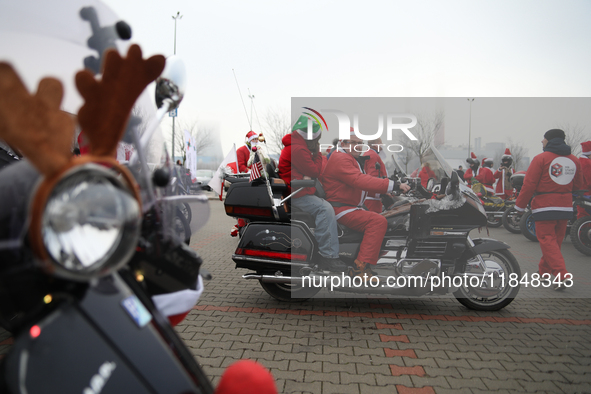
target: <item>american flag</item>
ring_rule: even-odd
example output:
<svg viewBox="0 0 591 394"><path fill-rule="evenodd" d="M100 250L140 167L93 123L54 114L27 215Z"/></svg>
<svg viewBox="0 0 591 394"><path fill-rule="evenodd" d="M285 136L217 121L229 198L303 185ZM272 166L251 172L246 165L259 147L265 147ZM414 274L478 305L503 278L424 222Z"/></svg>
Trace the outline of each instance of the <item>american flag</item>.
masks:
<svg viewBox="0 0 591 394"><path fill-rule="evenodd" d="M254 151L255 154L254 161L251 167L249 182L251 182L260 178L263 171L263 167L261 162L259 158L258 152Z"/></svg>

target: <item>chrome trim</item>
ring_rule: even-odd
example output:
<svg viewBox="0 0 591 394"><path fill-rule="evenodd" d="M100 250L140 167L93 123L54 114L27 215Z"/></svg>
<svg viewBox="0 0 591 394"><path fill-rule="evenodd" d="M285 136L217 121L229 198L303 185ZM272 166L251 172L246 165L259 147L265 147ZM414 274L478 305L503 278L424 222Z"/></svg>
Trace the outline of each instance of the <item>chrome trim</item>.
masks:
<svg viewBox="0 0 591 394"><path fill-rule="evenodd" d="M256 262L274 264L289 266L300 267L306 267L309 265L306 263L302 263L286 262L274 260L270 260L259 258L254 258L246 256L234 254L232 256L233 261L234 260L249 261Z"/></svg>

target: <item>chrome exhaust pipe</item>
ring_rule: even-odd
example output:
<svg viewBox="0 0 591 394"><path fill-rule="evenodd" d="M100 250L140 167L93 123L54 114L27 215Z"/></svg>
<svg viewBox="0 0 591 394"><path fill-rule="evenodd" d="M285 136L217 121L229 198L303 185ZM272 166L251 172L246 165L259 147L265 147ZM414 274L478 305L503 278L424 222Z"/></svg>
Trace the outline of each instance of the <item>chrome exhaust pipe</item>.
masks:
<svg viewBox="0 0 591 394"><path fill-rule="evenodd" d="M264 275L252 273L248 273L242 276L243 279L252 279L259 280L266 283L278 283L289 284L294 283L301 282L301 277L280 276L270 275Z"/></svg>

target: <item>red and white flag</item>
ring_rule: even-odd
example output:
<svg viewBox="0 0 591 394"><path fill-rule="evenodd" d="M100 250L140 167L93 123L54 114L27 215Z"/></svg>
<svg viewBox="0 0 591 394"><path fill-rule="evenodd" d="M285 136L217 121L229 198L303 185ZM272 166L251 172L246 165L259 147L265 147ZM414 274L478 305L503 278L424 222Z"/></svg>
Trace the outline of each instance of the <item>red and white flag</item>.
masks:
<svg viewBox="0 0 591 394"><path fill-rule="evenodd" d="M222 162L218 168L216 172L208 184L212 189L214 191L221 196L223 189L223 180L222 178L227 166L230 168L231 172L235 174L238 173L238 164L235 143L233 147L226 157Z"/></svg>

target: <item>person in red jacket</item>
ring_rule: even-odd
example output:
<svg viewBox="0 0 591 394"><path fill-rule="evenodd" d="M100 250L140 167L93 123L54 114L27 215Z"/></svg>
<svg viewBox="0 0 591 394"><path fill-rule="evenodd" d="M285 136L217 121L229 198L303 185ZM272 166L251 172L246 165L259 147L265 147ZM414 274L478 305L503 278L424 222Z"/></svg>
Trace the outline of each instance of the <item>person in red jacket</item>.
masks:
<svg viewBox="0 0 591 394"><path fill-rule="evenodd" d="M494 194L504 199L512 198L514 194L510 179L515 172L515 170L511 167L513 159L509 149L507 147L504 154L501 158L501 165L498 170L494 173L494 177L497 181Z"/></svg>
<svg viewBox="0 0 591 394"><path fill-rule="evenodd" d="M362 154L369 157L365 163L364 170L366 174L380 178L388 178L388 175L386 167L378 152L378 146L382 145L382 140L379 138L372 141L368 141L369 149ZM382 212L382 201L379 193L369 193L365 201L365 205L369 211L380 213Z"/></svg>
<svg viewBox="0 0 591 394"><path fill-rule="evenodd" d="M290 134L286 135L282 140L285 146L281 153L278 168L280 177L288 185L288 193L291 193L291 180L320 178L322 172L326 163L326 159L319 151L319 141L322 131L319 125L314 120L302 115L295 123ZM314 234L319 246L319 266L334 272L342 272L347 270L347 266L339 258L338 228L332 206L325 200L315 195L316 189L312 187L308 187L291 197L291 206L298 208L313 215L315 219L315 226ZM308 122L312 122L312 139L308 139Z"/></svg>
<svg viewBox="0 0 591 394"><path fill-rule="evenodd" d="M385 217L375 212L368 211L362 207L368 193L388 193L399 188L406 192L411 188L406 184L396 185L394 181L387 179L381 179L364 173L360 158L362 142L352 130L349 139L340 141L338 150L333 153L325 168L322 179L327 199L334 208L337 221L345 226L357 231L364 233L359 252L355 261L355 267L350 270L350 276L375 276L369 265L376 265L379 255L379 251L387 229L387 221Z"/></svg>
<svg viewBox="0 0 591 394"><path fill-rule="evenodd" d="M591 141L581 142L582 149L582 153L580 157L580 162L583 179L583 184L582 189L587 191L583 194L586 196L591 196ZM586 216L590 215L583 207L579 206L577 208L577 219Z"/></svg>
<svg viewBox="0 0 591 394"><path fill-rule="evenodd" d="M571 149L565 142L565 134L563 130L557 129L551 129L545 133L542 142L544 152L534 157L526 173L522 189L516 201L515 208L518 212L523 212L532 197L531 205L533 217L535 221L536 233L542 252L542 257L539 263L539 275L551 274L555 276L559 282L554 285L555 290L564 289L564 282L573 278L566 269L565 262L560 249L565 236L568 220L573 217L572 202L572 192L581 189L582 183L582 175L579 160L571 153Z"/></svg>
<svg viewBox="0 0 591 394"><path fill-rule="evenodd" d="M436 175L432 170L429 163L425 162L420 172L419 173L419 177L421 180L421 184L425 189L427 186L428 180L432 177L435 181L436 179Z"/></svg>
<svg viewBox="0 0 591 394"><path fill-rule="evenodd" d="M493 164L493 159L489 158L484 158L482 161L482 165L478 174L474 178L478 181L483 185L485 190L491 195L495 195L495 191L493 185L495 181L494 175L491 169Z"/></svg>
<svg viewBox="0 0 591 394"><path fill-rule="evenodd" d="M252 147L258 145L258 134L253 131L249 131L246 135L245 140L245 145L237 149L236 152L238 163L238 171L241 173L246 173L250 172L250 166L247 164L251 154Z"/></svg>
<svg viewBox="0 0 591 394"><path fill-rule="evenodd" d="M471 153L471 157L467 159L466 160L466 161L469 165L469 167L464 174L464 179L470 187L472 180L472 178L478 175L479 173L479 168L480 164L478 160L477 161L477 157L472 151Z"/></svg>

